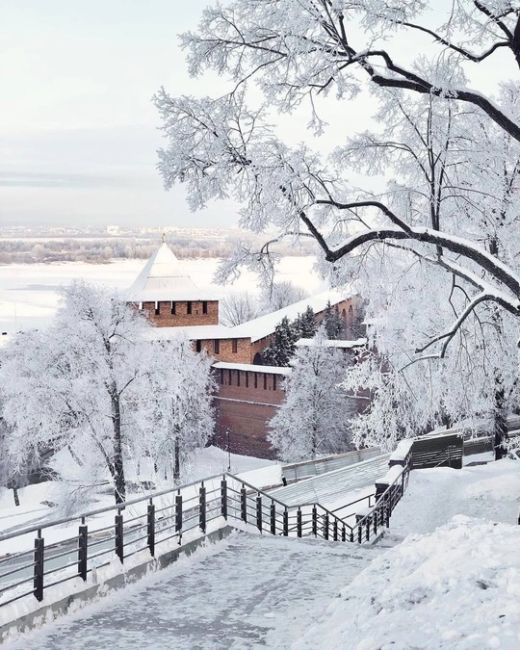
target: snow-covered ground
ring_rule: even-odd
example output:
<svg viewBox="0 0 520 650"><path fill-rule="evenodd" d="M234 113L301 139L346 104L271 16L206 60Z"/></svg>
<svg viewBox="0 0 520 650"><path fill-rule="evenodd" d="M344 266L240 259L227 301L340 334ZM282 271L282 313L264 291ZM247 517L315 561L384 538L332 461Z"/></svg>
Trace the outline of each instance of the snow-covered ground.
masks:
<svg viewBox="0 0 520 650"><path fill-rule="evenodd" d="M520 500L520 467L517 461L505 460L485 465L467 466L460 470L441 468L411 472L409 488L392 516L390 531L373 547L238 534L117 594L5 646L7 650L40 648L44 650L141 647L166 648L269 648L375 650L482 650L486 648L519 649L520 641L520 526L516 525Z"/></svg>
<svg viewBox="0 0 520 650"><path fill-rule="evenodd" d="M0 530L4 533L11 532L19 528L37 525L63 516L63 511L60 505L60 501L67 486L58 481L50 481L28 486L19 490L20 506L14 506L12 490L0 487ZM230 473L235 474L258 487L270 487L281 483L281 465L273 461L234 454L229 455L218 447L210 447L193 452L185 476L185 482L191 482L228 471L230 465ZM94 495L93 500L86 503L82 510L92 510L114 505L113 493L108 489ZM12 550L11 546L18 544L17 540L0 543L0 555ZM69 536L66 527L61 526L50 534L57 539ZM112 520L113 512L96 517L96 525L101 526L107 517ZM76 534L77 525L75 521L71 526L71 535ZM168 484L157 485L158 490L168 489ZM130 500L139 494L128 494ZM131 479L132 473L128 472Z"/></svg>
<svg viewBox="0 0 520 650"><path fill-rule="evenodd" d="M379 552L375 548L361 549L350 546L309 540L301 541L236 533L226 540L133 586L79 612L11 644L5 644L5 650L89 650L149 648L155 650L180 650L209 649L242 650L246 648L288 648L296 641L307 626L319 620L324 604L337 593L338 585L349 582L356 573Z"/></svg>
<svg viewBox="0 0 520 650"><path fill-rule="evenodd" d="M349 584L345 584L340 597L331 602L326 613L294 647L302 649L321 647L357 650L410 650L414 648L437 650L481 650L488 648L518 650L520 643L520 527L516 525L520 503L520 465L511 459L457 470L442 468L412 472L408 491L392 516L390 534L382 538L381 545L396 545L375 560Z"/></svg>
<svg viewBox="0 0 520 650"><path fill-rule="evenodd" d="M59 304L61 296L61 288L79 279L119 290L127 289L132 283L145 264L147 260L115 260L105 264L94 264L79 262L67 262L43 264L16 264L0 266L0 331L12 332L32 327L42 327L51 320ZM234 285L216 286L212 284L215 271L219 262L219 259L182 259L183 265L196 284L202 288L213 288L217 295L223 295L229 291L244 290L252 291L257 285L258 279L251 272L244 272ZM277 281L287 280L311 293L316 293L327 288L313 269L314 257L295 257L282 258L277 274Z"/></svg>

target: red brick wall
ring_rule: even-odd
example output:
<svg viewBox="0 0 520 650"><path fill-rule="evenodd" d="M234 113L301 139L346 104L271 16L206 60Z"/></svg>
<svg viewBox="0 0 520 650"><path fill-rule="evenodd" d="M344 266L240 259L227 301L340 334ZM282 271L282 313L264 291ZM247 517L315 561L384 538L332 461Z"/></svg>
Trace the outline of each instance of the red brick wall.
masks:
<svg viewBox="0 0 520 650"><path fill-rule="evenodd" d="M283 376L260 372L260 366L258 372L247 372L227 369L215 369L215 378L220 389L215 399L216 416L216 444L226 450L229 438L230 452L266 458L274 458L274 453L267 439L269 422L284 399Z"/></svg>
<svg viewBox="0 0 520 650"><path fill-rule="evenodd" d="M216 430L215 443L223 449L227 450L228 439L231 453L253 456L263 458L275 458L275 454L267 439L267 424L274 415L278 407L274 405L264 404L250 404L243 402L232 402L223 400L217 397L215 401L216 413ZM229 438L226 432L229 431Z"/></svg>
<svg viewBox="0 0 520 650"><path fill-rule="evenodd" d="M219 305L218 301L207 301L207 314L203 314L203 301L191 301L192 309L190 314L188 314L188 301L175 301L175 314L171 314L172 306L172 301L158 301L159 313L155 314L156 306L156 302L146 302L142 303L144 313L154 326L161 327L195 326L202 325L217 325L219 321Z"/></svg>
<svg viewBox="0 0 520 650"><path fill-rule="evenodd" d="M241 339L218 339L218 352L216 352L215 343L215 339L200 339L201 350L205 350L209 356L213 357L218 361L224 361L232 363L240 363L247 364L251 363L251 343L249 338ZM233 341L236 341L236 352L233 351ZM197 348L197 343L193 342L194 348Z"/></svg>

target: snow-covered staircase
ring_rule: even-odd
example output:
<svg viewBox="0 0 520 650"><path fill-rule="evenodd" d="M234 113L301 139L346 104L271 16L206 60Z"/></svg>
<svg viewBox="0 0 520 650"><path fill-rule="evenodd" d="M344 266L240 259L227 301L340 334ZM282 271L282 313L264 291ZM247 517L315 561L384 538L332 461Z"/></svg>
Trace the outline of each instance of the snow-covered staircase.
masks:
<svg viewBox="0 0 520 650"><path fill-rule="evenodd" d="M63 618L20 643L6 646L5 650L69 650L91 650L95 648L151 648L155 650L236 649L263 647L282 649L290 647L313 622L317 621L330 600L379 552L377 547L358 547L348 544L330 544L324 541L307 539L298 540L236 532L226 539L199 551L187 561L178 563L141 581L133 586L86 607L76 616Z"/></svg>

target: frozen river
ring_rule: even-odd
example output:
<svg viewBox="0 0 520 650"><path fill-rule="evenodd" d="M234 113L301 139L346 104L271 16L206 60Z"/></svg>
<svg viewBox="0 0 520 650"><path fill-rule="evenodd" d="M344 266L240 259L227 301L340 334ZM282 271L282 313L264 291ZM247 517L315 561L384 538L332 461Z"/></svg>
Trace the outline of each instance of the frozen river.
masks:
<svg viewBox="0 0 520 650"><path fill-rule="evenodd" d="M147 260L131 260L118 260L103 264L93 264L81 262L64 262L44 264L15 264L0 266L0 330L10 333L22 329L45 326L52 318L60 302L62 288L75 280L82 280L118 290L123 290L129 287ZM255 291L257 284L256 275L246 271L235 284L223 287L212 284L214 274L220 260L209 259L186 259L181 261L187 272L200 288L213 287L217 296L221 296L230 291L241 290ZM311 293L318 292L326 287L313 269L314 257L286 257L281 260L277 277L277 281L287 280Z"/></svg>

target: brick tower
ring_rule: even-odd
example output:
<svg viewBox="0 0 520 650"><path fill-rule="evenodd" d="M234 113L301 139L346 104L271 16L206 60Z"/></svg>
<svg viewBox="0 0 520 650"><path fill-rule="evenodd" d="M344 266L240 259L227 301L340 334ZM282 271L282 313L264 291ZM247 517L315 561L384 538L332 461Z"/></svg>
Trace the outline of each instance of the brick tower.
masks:
<svg viewBox="0 0 520 650"><path fill-rule="evenodd" d="M218 300L206 290L199 289L192 279L183 270L179 261L165 241L151 257L128 291L127 300L145 313L155 327L168 327L217 325L219 321L218 306Z"/></svg>

